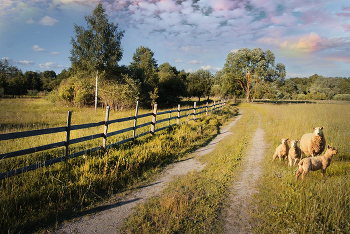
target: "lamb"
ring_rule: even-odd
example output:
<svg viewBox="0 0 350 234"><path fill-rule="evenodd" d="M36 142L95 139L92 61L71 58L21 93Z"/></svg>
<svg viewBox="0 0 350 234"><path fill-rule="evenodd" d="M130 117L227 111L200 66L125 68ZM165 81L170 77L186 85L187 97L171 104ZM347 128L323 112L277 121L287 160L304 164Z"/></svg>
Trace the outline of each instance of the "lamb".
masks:
<svg viewBox="0 0 350 234"><path fill-rule="evenodd" d="M312 133L308 133L303 135L300 141L300 148L302 151L306 156L310 156L311 155L313 157L320 154L324 151L326 145L326 141L322 130L324 128L322 127L317 127L312 129L315 131Z"/></svg>
<svg viewBox="0 0 350 234"><path fill-rule="evenodd" d="M298 140L293 140L288 142L292 143L288 153L289 166L292 166L293 159L294 161L294 167L296 164L296 162L301 160L301 150L297 145L297 143L300 141Z"/></svg>
<svg viewBox="0 0 350 234"><path fill-rule="evenodd" d="M284 159L288 157L289 146L288 145L288 140L289 138L285 139L280 139L282 143L277 147L274 154L273 155L273 162L278 156L281 162L281 159Z"/></svg>
<svg viewBox="0 0 350 234"><path fill-rule="evenodd" d="M328 145L327 149L325 154L320 156L314 157L310 157L302 159L299 163L299 168L297 172L296 173L296 181L300 175L301 174L303 175L302 176L303 181L306 175L309 171L313 171L320 170L321 168L322 177L324 177L324 175L328 166L330 165L331 161L331 157L337 153L336 149Z"/></svg>

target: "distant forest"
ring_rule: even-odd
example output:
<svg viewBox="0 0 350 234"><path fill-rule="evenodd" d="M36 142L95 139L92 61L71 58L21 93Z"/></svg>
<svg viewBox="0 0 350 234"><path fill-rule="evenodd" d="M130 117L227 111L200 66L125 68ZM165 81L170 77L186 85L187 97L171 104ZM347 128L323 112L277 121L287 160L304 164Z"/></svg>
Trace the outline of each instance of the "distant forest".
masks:
<svg viewBox="0 0 350 234"><path fill-rule="evenodd" d="M5 59L5 63L0 61L0 98L6 97L35 96L46 96L55 99L67 102L74 104L87 105L92 105L94 96L94 77L89 77L90 84L85 85L91 87L86 94L91 97L80 101L72 102L77 95L72 87L68 84L73 72L71 68L63 70L58 74L51 70L47 70L43 72L37 71L27 71L24 73L15 66L10 66ZM280 80L253 88L252 95L252 99L291 100L345 100L350 101L350 78L342 77L325 77L315 74L309 77L298 77ZM157 96L156 100L162 102L162 100L158 100L160 96L166 102L175 97L189 97L194 96L198 97L213 96L220 98L231 96L235 96L239 98L245 98L245 94L238 85L234 93L228 94L223 86L224 73L219 71L214 75L203 69L193 73L187 73L184 71L179 71L167 63L155 68L157 73L160 77L169 76L173 77L173 83L163 84L171 86L166 90L171 89L179 94L164 93L160 95L159 90L150 94ZM101 88L101 94L100 101L107 101L105 95L111 95L112 89L108 90ZM128 67L124 66L119 67L123 74L135 75ZM195 87L195 83L202 84L198 87ZM71 97L69 97L69 89L71 89ZM172 97L168 96L175 95Z"/></svg>

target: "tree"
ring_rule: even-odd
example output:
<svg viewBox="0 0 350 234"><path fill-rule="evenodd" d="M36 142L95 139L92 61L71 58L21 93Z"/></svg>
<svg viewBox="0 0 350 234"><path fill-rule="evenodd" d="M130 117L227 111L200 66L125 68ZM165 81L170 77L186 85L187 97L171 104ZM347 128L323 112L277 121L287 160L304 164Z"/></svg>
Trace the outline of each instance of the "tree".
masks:
<svg viewBox="0 0 350 234"><path fill-rule="evenodd" d="M264 51L260 48L256 48L252 50L247 48L243 48L238 50L237 52L230 52L227 56L223 71L230 86L240 85L246 94L247 102L250 102L251 97L250 96L253 87L257 88L260 85L265 82L270 82L278 80L283 81L286 74L284 65L280 63L275 66L275 59L274 55L270 50Z"/></svg>
<svg viewBox="0 0 350 234"><path fill-rule="evenodd" d="M149 93L155 93L155 89L158 88L159 80L157 72L158 66L157 62L154 57L154 52L150 48L141 46L136 49L136 51L133 55L133 61L130 63L129 68L131 72L133 79L141 84L140 99L141 103L146 104L150 104L151 100Z"/></svg>
<svg viewBox="0 0 350 234"><path fill-rule="evenodd" d="M81 26L74 25L76 36L71 41L72 47L70 60L71 60L73 69L80 70L82 69L96 73L96 83L95 106L95 111L97 107L97 95L98 73L104 71L108 72L110 70L116 69L117 66L122 57L123 53L121 46L121 39L124 35L124 31L118 31L118 25L114 25L114 23L109 23L104 8L100 2L93 11L91 15L84 17L87 22L87 29L85 29Z"/></svg>
<svg viewBox="0 0 350 234"><path fill-rule="evenodd" d="M187 78L187 86L189 95L194 97L198 97L199 101L201 100L199 99L205 95L208 96L208 100L212 84L212 80L213 78L211 73L207 70L200 69L194 73L189 74Z"/></svg>
<svg viewBox="0 0 350 234"><path fill-rule="evenodd" d="M180 96L185 94L186 87L184 81L178 76L179 72L176 69L176 67L172 67L169 63L165 63L161 65L160 64L158 73L159 81L159 99L157 99L161 102L168 103L173 103L178 102L180 98L179 99Z"/></svg>

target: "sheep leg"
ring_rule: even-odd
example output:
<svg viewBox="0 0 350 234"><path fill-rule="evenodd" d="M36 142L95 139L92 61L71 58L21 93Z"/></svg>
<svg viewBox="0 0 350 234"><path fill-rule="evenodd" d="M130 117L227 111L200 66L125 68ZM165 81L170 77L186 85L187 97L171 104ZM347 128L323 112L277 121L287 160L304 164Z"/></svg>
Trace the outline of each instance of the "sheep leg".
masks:
<svg viewBox="0 0 350 234"><path fill-rule="evenodd" d="M299 169L296 173L296 181L300 175L301 173L302 175L303 170L304 169L300 168Z"/></svg>
<svg viewBox="0 0 350 234"><path fill-rule="evenodd" d="M324 179L325 172L326 170L325 169L321 169L322 176Z"/></svg>

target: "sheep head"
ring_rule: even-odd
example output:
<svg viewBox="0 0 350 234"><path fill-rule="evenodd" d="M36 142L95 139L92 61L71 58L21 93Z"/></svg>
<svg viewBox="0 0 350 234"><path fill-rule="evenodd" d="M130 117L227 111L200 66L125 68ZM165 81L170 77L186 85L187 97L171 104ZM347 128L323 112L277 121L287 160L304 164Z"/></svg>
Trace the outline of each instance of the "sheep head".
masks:
<svg viewBox="0 0 350 234"><path fill-rule="evenodd" d="M291 147L295 147L296 149L297 145L297 143L301 140L293 140L288 142L291 143Z"/></svg>
<svg viewBox="0 0 350 234"><path fill-rule="evenodd" d="M312 129L314 130L314 135L317 136L322 136L323 134L323 130L322 132L323 128L324 127L317 127Z"/></svg>
<svg viewBox="0 0 350 234"><path fill-rule="evenodd" d="M289 138L285 138L287 139L280 139L282 143L282 144L286 144L287 145Z"/></svg>
<svg viewBox="0 0 350 234"><path fill-rule="evenodd" d="M326 154L330 155L334 155L337 154L337 150L333 147L332 148L329 144L327 147Z"/></svg>

